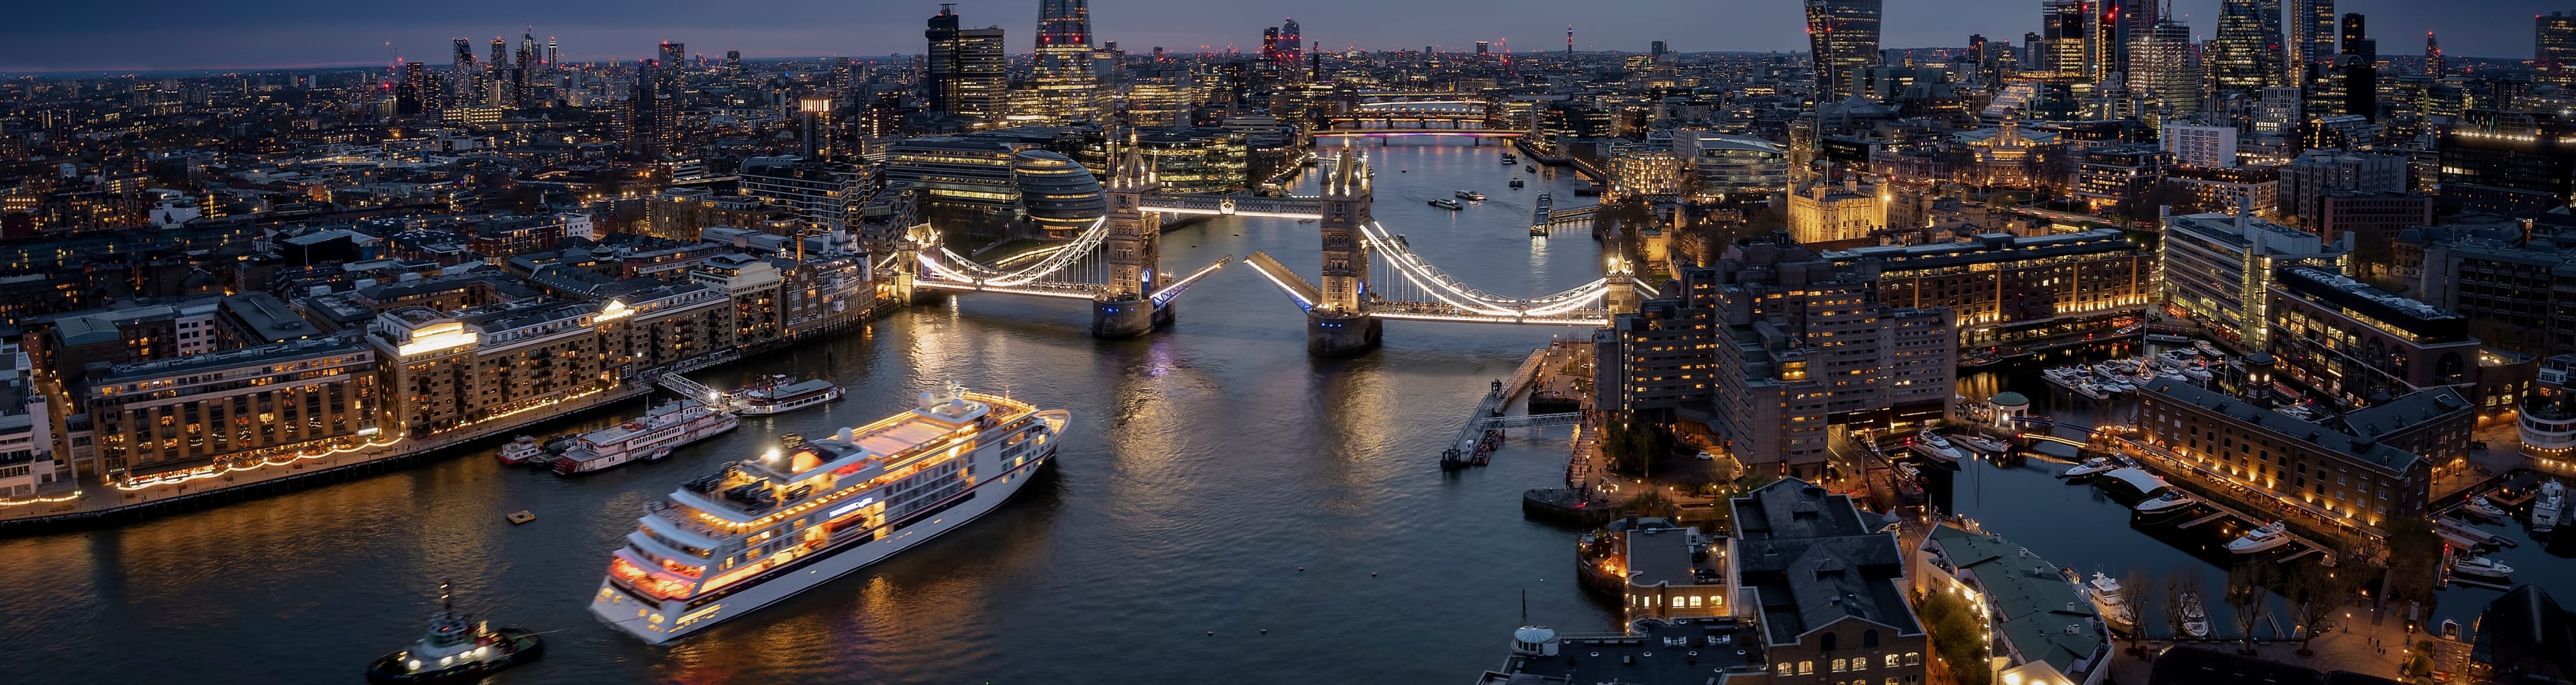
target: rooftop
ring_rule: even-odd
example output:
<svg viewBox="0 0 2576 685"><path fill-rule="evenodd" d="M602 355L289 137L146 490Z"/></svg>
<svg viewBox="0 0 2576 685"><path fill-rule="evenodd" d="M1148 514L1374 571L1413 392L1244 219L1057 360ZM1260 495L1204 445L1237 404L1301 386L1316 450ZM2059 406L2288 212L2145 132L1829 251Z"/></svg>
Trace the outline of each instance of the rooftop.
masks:
<svg viewBox="0 0 2576 685"><path fill-rule="evenodd" d="M1998 611L2003 636L2024 663L2041 660L2062 673L2082 679L2081 673L2099 665L2109 640L2091 603L2078 595L2072 583L2055 567L2026 548L1997 536L1973 533L1947 526L1934 527L1926 547L1936 547L1952 564L1973 577L1985 600Z"/></svg>
<svg viewBox="0 0 2576 685"><path fill-rule="evenodd" d="M221 369L256 365L358 351L365 348L352 338L327 337L270 344L225 351L184 356L115 366L101 374L93 374L89 379L101 385L134 380L168 377Z"/></svg>
<svg viewBox="0 0 2576 685"><path fill-rule="evenodd" d="M1755 627L1732 619L1694 618L1669 623L1653 620L1640 621L1635 633L1557 635L1551 630L1539 627L1523 628L1515 638L1535 634L1555 638L1557 654L1514 653L1500 671L1487 671L1476 682L1482 685L1598 685L1603 683L1697 685L1724 679L1729 674L1759 674L1766 668Z"/></svg>
<svg viewBox="0 0 2576 685"><path fill-rule="evenodd" d="M2148 396L2158 396L2218 413L2232 420L2251 425L2287 438L2289 442L2311 444L2320 449L2339 454L2357 462L2401 474L2421 460L2420 455L2379 442L2375 439L2357 437L2313 423L2300 420L2258 407L2218 392L2196 387L2168 377L2160 377L2150 381L2140 390Z"/></svg>
<svg viewBox="0 0 2576 685"><path fill-rule="evenodd" d="M1846 495L1835 494L1797 479L1783 479L1731 501L1739 536L1734 562L1744 586L1756 592L1763 625L1772 644L1795 644L1811 632L1851 618L1891 627L1901 634L1922 633L1902 590L1905 560L1892 533L1879 532L1875 517L1865 519Z"/></svg>

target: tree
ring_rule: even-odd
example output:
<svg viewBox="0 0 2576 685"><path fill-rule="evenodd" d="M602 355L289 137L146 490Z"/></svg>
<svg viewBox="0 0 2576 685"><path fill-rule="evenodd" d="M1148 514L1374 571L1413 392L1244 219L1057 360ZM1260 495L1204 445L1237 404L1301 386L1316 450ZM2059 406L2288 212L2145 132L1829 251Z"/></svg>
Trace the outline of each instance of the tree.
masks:
<svg viewBox="0 0 2576 685"><path fill-rule="evenodd" d="M2401 603L2418 601L2428 613L2435 603L2434 589L2444 541L2429 518L2419 516L2393 518L2386 526L2389 570L2385 599Z"/></svg>
<svg viewBox="0 0 2576 685"><path fill-rule="evenodd" d="M2144 625L2143 620L2146 607L2155 594L2148 574L2144 570L2132 569L2124 575L2121 584L2127 596L2119 609L2120 614L2117 618L2131 627L2128 633L2130 654L2139 654Z"/></svg>
<svg viewBox="0 0 2576 685"><path fill-rule="evenodd" d="M2253 654L2254 629L2261 624L2269 608L2267 585L2274 581L2278 573L2276 564L2258 560L2238 564L2230 568L2226 591L2226 602L2234 610L2235 618L2234 622L2242 641L2241 653Z"/></svg>
<svg viewBox="0 0 2576 685"><path fill-rule="evenodd" d="M2285 606L2293 622L2293 636L2300 644L2299 655L2312 657L2309 642L2335 626L2342 609L2358 589L2358 576L2316 564L2302 564L2291 569L2284 585Z"/></svg>
<svg viewBox="0 0 2576 685"><path fill-rule="evenodd" d="M1625 507L1627 511L1639 516L1651 517L1676 518L1678 508L1660 489L1648 488L1631 498Z"/></svg>
<svg viewBox="0 0 2576 685"><path fill-rule="evenodd" d="M1918 613L1923 622L1932 651L1957 685L1991 685L1992 672L1987 663L1987 627L1983 618L1959 595L1947 592L1934 592L1922 598Z"/></svg>

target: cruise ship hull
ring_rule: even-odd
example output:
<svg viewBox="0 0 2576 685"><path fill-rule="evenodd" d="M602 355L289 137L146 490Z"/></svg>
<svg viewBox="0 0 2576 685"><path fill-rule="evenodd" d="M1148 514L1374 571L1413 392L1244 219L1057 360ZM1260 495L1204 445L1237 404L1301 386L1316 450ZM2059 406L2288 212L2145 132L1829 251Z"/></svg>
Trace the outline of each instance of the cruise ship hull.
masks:
<svg viewBox="0 0 2576 685"><path fill-rule="evenodd" d="M716 601L691 609L687 600L654 601L618 586L614 579L605 577L590 606L591 613L607 624L651 644L659 644L706 629L719 622L753 612L761 608L850 573L965 525L1000 507L1046 467L1056 452L1052 447L1040 457L1003 476L959 495L956 501L928 510L910 523L869 542L853 544L788 569L786 573L736 591Z"/></svg>

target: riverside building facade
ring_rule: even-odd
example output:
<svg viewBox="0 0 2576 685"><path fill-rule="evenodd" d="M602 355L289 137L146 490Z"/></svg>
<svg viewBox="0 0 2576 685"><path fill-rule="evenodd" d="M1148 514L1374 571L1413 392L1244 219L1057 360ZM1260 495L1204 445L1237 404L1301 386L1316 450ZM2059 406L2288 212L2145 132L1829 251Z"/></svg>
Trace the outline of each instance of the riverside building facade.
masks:
<svg viewBox="0 0 2576 685"><path fill-rule="evenodd" d="M379 393L375 350L353 339L331 337L264 345L111 367L86 379L85 402L95 427L95 458L89 469L114 481L148 483L217 468L234 461L248 462L358 446L378 434Z"/></svg>

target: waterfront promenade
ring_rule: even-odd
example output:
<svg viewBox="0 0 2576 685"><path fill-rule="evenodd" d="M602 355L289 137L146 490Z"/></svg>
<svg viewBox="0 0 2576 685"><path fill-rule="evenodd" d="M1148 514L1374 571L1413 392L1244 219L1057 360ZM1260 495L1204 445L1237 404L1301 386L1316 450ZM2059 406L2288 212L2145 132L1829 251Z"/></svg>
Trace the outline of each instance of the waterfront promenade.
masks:
<svg viewBox="0 0 2576 685"><path fill-rule="evenodd" d="M9 506L0 506L0 534L28 534L125 518L158 514L378 472L422 460L454 456L473 443L503 438L531 425L606 407L652 393L654 386L639 380L588 395L530 407L500 420L488 420L467 430L410 439L394 439L281 460L274 458L254 466L238 466L171 482L144 485L103 483L94 476L79 476Z"/></svg>

